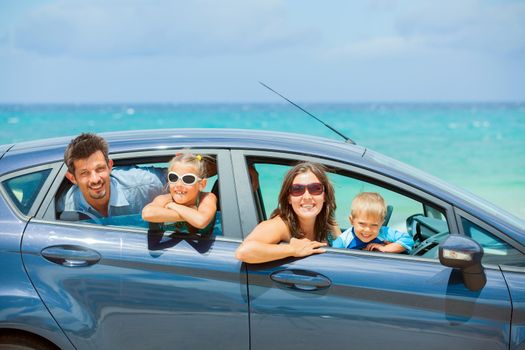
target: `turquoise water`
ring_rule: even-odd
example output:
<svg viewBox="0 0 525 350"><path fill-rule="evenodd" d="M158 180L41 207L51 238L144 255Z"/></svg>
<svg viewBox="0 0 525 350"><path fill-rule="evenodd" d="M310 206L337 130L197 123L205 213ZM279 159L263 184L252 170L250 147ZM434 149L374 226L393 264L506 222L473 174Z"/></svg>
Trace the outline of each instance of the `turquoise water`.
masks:
<svg viewBox="0 0 525 350"><path fill-rule="evenodd" d="M305 104L306 109L360 144L412 165L468 190L496 204L521 218L525 218L525 125L525 104ZM203 127L210 128L240 128L290 131L338 139L337 135L293 106L282 104L215 104L183 105L167 104L145 105L124 104L120 105L0 105L0 144L60 136L75 135L81 132L95 132L142 129Z"/></svg>

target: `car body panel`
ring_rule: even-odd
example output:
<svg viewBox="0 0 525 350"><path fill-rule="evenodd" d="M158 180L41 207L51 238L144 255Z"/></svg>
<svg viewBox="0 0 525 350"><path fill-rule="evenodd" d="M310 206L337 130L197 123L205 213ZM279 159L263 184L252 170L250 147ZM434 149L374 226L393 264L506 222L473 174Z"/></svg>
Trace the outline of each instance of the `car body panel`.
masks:
<svg viewBox="0 0 525 350"><path fill-rule="evenodd" d="M24 261L31 279L47 307L75 346L79 349L102 348L124 348L129 349L172 348L173 344L185 348L221 348L246 349L249 343L248 316L245 275L241 270L241 263L234 258L234 252L239 243L216 240L192 240L174 237L165 237L157 232L147 233L122 230L50 225L45 223L31 222L26 230L22 249ZM50 247L75 247L97 252L101 257L100 261L88 266L67 266L63 261L49 262L39 253ZM203 329L214 329L203 337Z"/></svg>
<svg viewBox="0 0 525 350"><path fill-rule="evenodd" d="M267 263L247 266L250 291L250 303L253 350L271 348L288 349L307 348L340 349L342 343L361 349L386 348L390 349L425 348L470 349L507 349L510 335L511 302L501 272L496 269L487 271L487 283L480 293L467 290L456 273L436 262L392 259L360 252L342 253L331 252L285 263ZM281 270L295 270L323 275L331 282L329 287L315 291L301 290L301 278L297 278L299 288L272 280L271 274Z"/></svg>
<svg viewBox="0 0 525 350"><path fill-rule="evenodd" d="M0 222L1 228L0 251L0 319L2 323L1 328L23 331L34 333L49 340L63 349L73 349L72 345L48 311L27 275L20 253L21 236L27 224L11 211L4 200L0 195ZM38 325L37 330L34 325Z"/></svg>
<svg viewBox="0 0 525 350"><path fill-rule="evenodd" d="M7 151L11 148L12 148L13 145L11 144L6 144L4 145L0 145L0 159L2 158Z"/></svg>
<svg viewBox="0 0 525 350"><path fill-rule="evenodd" d="M525 273L524 275L525 269L504 266L502 269L509 288L513 307L511 337L510 350L525 349Z"/></svg>

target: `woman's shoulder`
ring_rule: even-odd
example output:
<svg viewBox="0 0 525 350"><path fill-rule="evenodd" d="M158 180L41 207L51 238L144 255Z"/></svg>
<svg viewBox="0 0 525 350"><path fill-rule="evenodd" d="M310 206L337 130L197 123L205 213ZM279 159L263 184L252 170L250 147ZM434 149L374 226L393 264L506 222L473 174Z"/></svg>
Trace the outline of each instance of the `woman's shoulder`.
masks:
<svg viewBox="0 0 525 350"><path fill-rule="evenodd" d="M265 226L269 229L274 230L282 235L283 240L289 240L291 237L291 233L288 226L284 220L278 215L276 216L271 218L267 220L262 222L261 224L265 224Z"/></svg>
<svg viewBox="0 0 525 350"><path fill-rule="evenodd" d="M289 241L291 237L291 234L286 224L281 217L277 216L261 222L255 228L250 235L252 239L263 241L269 243L277 243L283 241Z"/></svg>

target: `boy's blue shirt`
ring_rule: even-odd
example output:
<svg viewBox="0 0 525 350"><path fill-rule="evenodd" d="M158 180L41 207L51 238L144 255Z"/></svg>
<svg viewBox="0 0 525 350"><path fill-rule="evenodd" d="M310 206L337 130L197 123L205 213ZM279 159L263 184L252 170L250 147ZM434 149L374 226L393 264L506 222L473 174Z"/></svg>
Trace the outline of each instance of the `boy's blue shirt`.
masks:
<svg viewBox="0 0 525 350"><path fill-rule="evenodd" d="M373 241L367 243L362 241L355 235L354 228L352 227L343 232L339 237L332 242L332 248L363 249L369 243L382 243L386 241L399 244L405 248L408 254L413 248L414 242L411 236L407 233L396 230L386 226L382 226L378 235Z"/></svg>

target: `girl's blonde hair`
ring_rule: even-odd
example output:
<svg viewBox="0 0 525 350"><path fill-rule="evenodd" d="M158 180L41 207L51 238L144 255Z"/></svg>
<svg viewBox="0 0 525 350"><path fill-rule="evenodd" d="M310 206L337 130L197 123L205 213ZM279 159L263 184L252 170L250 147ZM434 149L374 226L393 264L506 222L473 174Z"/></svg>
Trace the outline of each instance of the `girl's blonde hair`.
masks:
<svg viewBox="0 0 525 350"><path fill-rule="evenodd" d="M170 161L168 166L168 170L171 170L175 163L180 163L189 164L194 167L197 171L197 175L201 178L207 178L207 163L209 160L207 156L203 156L199 154L194 154L186 150L176 154Z"/></svg>
<svg viewBox="0 0 525 350"><path fill-rule="evenodd" d="M379 193L373 192L360 192L353 200L351 206L351 216L354 217L360 215L370 216L374 216L379 218L383 221L386 215L387 209L387 205L383 197Z"/></svg>

